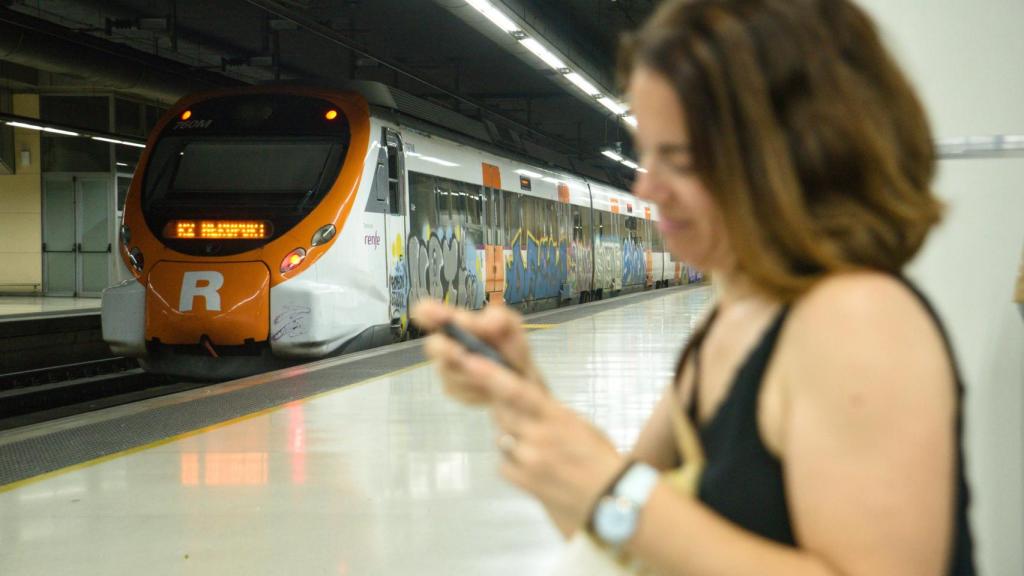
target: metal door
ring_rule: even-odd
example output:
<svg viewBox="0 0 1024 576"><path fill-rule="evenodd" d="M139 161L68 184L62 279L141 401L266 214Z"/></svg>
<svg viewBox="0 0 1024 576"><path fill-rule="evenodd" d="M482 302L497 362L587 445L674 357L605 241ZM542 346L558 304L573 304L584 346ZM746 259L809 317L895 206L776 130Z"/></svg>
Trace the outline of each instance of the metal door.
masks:
<svg viewBox="0 0 1024 576"><path fill-rule="evenodd" d="M44 176L43 205L43 241L44 293L53 296L99 296L109 284L109 270L112 247L110 220L113 210L111 202L111 182L109 177L48 174Z"/></svg>
<svg viewBox="0 0 1024 576"><path fill-rule="evenodd" d="M109 273L112 249L110 218L114 211L111 200L111 179L107 177L76 177L77 248L77 280L76 292L81 296L101 296L103 290L110 285Z"/></svg>
<svg viewBox="0 0 1024 576"><path fill-rule="evenodd" d="M76 259L77 237L75 209L75 186L73 177L65 176L45 175L43 184L43 246L44 293L54 296L74 296L76 292Z"/></svg>

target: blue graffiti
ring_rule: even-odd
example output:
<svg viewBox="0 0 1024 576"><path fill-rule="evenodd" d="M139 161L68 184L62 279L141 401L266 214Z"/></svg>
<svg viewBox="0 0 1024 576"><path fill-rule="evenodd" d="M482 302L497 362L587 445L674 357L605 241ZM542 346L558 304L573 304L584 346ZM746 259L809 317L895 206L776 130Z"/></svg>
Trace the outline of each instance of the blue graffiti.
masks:
<svg viewBox="0 0 1024 576"><path fill-rule="evenodd" d="M646 260L644 248L640 241L632 238L627 238L623 245L623 267L622 286L637 284L641 284L645 282L647 273Z"/></svg>
<svg viewBox="0 0 1024 576"><path fill-rule="evenodd" d="M566 242L558 242L551 240L537 240L527 233L525 262L523 258L523 237L521 233L514 242L511 249L512 256L506 267L506 287L504 295L505 300L509 302L559 297L568 278L568 247Z"/></svg>

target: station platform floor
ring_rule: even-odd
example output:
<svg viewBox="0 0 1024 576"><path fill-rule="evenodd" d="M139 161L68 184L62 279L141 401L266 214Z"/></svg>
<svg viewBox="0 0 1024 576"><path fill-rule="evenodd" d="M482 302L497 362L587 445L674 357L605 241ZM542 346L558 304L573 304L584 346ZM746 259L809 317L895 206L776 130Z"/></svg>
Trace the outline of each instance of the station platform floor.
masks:
<svg viewBox="0 0 1024 576"><path fill-rule="evenodd" d="M101 298L80 298L37 296L0 296L0 322L19 320L27 320L67 316L98 315L101 311Z"/></svg>
<svg viewBox="0 0 1024 576"><path fill-rule="evenodd" d="M79 575L140 574L269 574L462 576L543 574L560 550L561 539L537 503L501 480L493 426L486 411L464 407L446 398L433 366L424 363L419 340L0 434L0 574L28 576L72 572ZM713 297L709 286L657 290L538 314L527 317L534 354L555 395L603 428L621 449L628 450L670 378L679 352Z"/></svg>

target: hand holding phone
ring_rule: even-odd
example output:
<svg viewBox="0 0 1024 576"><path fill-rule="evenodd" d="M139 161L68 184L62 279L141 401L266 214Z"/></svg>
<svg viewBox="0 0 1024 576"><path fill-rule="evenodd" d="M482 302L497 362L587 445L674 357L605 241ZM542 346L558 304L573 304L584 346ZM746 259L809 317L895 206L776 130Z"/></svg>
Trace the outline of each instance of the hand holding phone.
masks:
<svg viewBox="0 0 1024 576"><path fill-rule="evenodd" d="M510 365L500 353L495 348L468 332L460 328L452 322L447 322L441 326L441 330L445 335L459 343L471 353L478 354L515 372L519 372L514 367Z"/></svg>

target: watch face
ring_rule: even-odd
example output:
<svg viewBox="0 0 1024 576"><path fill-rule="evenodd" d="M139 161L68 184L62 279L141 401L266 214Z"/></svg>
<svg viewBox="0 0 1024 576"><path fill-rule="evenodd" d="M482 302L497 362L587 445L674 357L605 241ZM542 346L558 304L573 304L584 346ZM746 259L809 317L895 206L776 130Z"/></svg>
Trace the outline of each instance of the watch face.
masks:
<svg viewBox="0 0 1024 576"><path fill-rule="evenodd" d="M635 505L629 499L607 496L602 499L597 508L594 519L594 528L596 533L605 543L615 546L619 546L625 543L632 535L636 527L638 511Z"/></svg>

